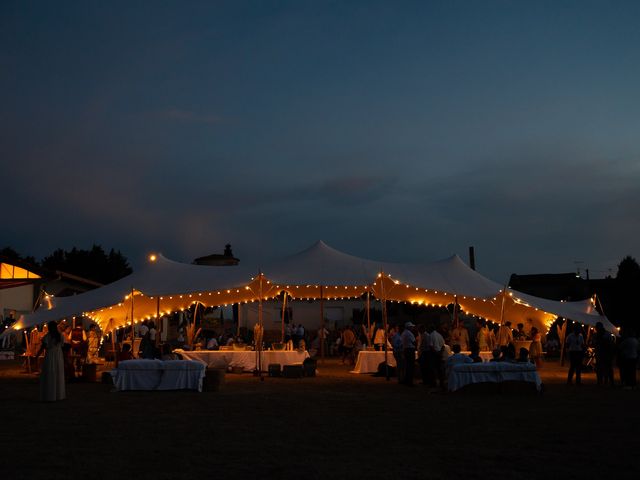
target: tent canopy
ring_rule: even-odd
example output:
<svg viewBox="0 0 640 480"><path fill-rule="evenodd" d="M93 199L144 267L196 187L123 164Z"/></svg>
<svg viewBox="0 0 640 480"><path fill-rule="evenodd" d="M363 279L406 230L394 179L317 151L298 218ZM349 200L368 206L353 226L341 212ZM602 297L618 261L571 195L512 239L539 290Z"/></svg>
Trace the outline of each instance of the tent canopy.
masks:
<svg viewBox="0 0 640 480"><path fill-rule="evenodd" d="M116 327L167 313L185 309L197 301L209 307L272 298L284 290L295 298L357 298L369 291L381 299L424 305L447 305L456 302L466 312L498 322L506 320L546 330L558 315L591 326L600 320L608 331L615 332L615 327L596 311L591 300L579 302L560 302L538 298L508 289L472 270L456 255L440 261L427 264L405 264L375 261L346 254L318 241L308 249L270 264L258 275L258 269L248 269L238 266L212 267L179 263L158 255L134 273L109 285L73 297L55 298L51 309L38 311L21 317L14 328L20 329L75 315L83 314L93 319L104 329L107 325Z"/></svg>
<svg viewBox="0 0 640 480"><path fill-rule="evenodd" d="M222 305L235 303L241 301L254 301L259 297L255 285L257 276L255 271L239 267L214 267L185 264L170 260L161 255L155 255L153 261L149 260L144 266L133 273L117 281L100 288L78 295L67 297L52 298L51 309L41 309L31 314L21 316L14 328L21 329L72 316L84 314L95 321L104 329L108 326L118 327L131 322L132 314L135 321L139 321L172 311L182 310L197 302L207 305Z"/></svg>

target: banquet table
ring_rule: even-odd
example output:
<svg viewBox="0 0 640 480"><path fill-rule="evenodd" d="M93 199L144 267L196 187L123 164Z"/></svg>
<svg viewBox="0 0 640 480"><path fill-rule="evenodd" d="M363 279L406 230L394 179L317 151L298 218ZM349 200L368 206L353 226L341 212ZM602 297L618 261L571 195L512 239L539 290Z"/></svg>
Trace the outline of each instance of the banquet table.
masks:
<svg viewBox="0 0 640 480"><path fill-rule="evenodd" d="M376 373L378 369L379 364L385 361L385 351L376 351L362 350L359 351L355 367L350 373L362 374L369 373ZM397 365L394 357L392 351L387 351L387 359L388 365L394 367Z"/></svg>
<svg viewBox="0 0 640 480"><path fill-rule="evenodd" d="M482 362L484 363L461 364L454 365L449 373L448 386L449 391L455 391L467 385L477 383L499 383L509 381L528 382L535 383L537 389L540 390L542 383L538 373L534 364L528 363L492 362Z"/></svg>
<svg viewBox="0 0 640 480"><path fill-rule="evenodd" d="M384 351L377 351L361 350L358 355L355 367L350 373L361 374L372 373L376 373L380 363L384 362ZM390 366L394 367L397 365L394 357L392 351L388 351L387 361ZM488 362L491 360L492 356L491 352L479 352L480 357L482 358L483 362ZM460 352L464 354L468 355L472 352Z"/></svg>
<svg viewBox="0 0 640 480"><path fill-rule="evenodd" d="M186 360L198 361L210 368L216 368L241 367L245 371L251 372L256 369L257 355L257 351L227 350L208 351L204 350L196 351L190 351L178 349L174 351L179 354ZM267 371L269 364L291 365L302 364L305 359L310 357L308 351L277 351L262 351L261 362L263 371Z"/></svg>
<svg viewBox="0 0 640 480"><path fill-rule="evenodd" d="M205 375L205 366L200 362L185 360L173 360L165 361L154 359L134 359L120 362L117 368L110 372L117 391L132 390L180 390L185 389L202 391L203 379Z"/></svg>

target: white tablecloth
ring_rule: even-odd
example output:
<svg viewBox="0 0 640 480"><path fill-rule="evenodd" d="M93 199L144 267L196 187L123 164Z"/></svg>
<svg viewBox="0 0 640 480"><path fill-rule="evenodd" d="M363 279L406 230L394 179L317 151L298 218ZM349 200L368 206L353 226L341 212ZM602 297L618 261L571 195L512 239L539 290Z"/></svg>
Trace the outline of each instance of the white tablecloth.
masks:
<svg viewBox="0 0 640 480"><path fill-rule="evenodd" d="M185 389L202 391L202 384L205 373L205 365L199 362L184 360L175 360L167 361L144 359L121 361L116 369L110 372L117 390L178 390Z"/></svg>
<svg viewBox="0 0 640 480"><path fill-rule="evenodd" d="M379 364L385 361L385 351L375 351L361 350L358 354L356 364L351 373L363 374L368 373L376 373ZM388 350L387 355L387 361L389 366L396 367L396 362L392 352Z"/></svg>
<svg viewBox="0 0 640 480"><path fill-rule="evenodd" d="M469 384L486 382L497 383L508 381L515 381L535 383L537 389L540 390L541 386L541 381L534 364L526 363L492 362L468 364L462 364L454 365L449 374L448 385L449 391L455 391Z"/></svg>
<svg viewBox="0 0 640 480"><path fill-rule="evenodd" d="M253 351L239 351L235 350L223 351L195 351L175 350L186 360L198 361L211 368L242 367L244 371L253 372L256 368L257 356L257 352ZM305 359L310 357L307 351L302 352L296 351L262 351L262 370L267 371L269 364L274 363L282 365L289 365L302 364Z"/></svg>

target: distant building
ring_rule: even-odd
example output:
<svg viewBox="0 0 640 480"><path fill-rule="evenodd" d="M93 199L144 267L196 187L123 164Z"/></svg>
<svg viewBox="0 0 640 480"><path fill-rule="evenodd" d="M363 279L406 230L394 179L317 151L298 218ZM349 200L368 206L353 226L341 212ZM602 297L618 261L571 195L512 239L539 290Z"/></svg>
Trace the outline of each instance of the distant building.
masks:
<svg viewBox="0 0 640 480"><path fill-rule="evenodd" d="M582 300L589 297L594 293L589 280L585 280L575 273L561 273L557 274L538 274L524 275L512 274L508 285L515 290L539 297L558 301L561 300L573 301Z"/></svg>
<svg viewBox="0 0 640 480"><path fill-rule="evenodd" d="M511 274L509 286L515 290L542 298L554 300L579 301L597 295L596 309L607 316L615 325L619 325L624 319L624 312L620 311L621 298L622 294L617 280L610 277L602 279L585 279L574 273L563 273L559 274L543 274L523 275Z"/></svg>
<svg viewBox="0 0 640 480"><path fill-rule="evenodd" d="M100 283L61 271L51 271L30 263L0 255L0 319L17 319L22 313L30 313L42 300L44 294L56 296L68 296L85 292L103 285Z"/></svg>
<svg viewBox="0 0 640 480"><path fill-rule="evenodd" d="M197 258L192 263L198 265L217 266L233 266L238 265L240 260L234 257L232 252L231 245L227 244L225 247L223 254L213 254Z"/></svg>

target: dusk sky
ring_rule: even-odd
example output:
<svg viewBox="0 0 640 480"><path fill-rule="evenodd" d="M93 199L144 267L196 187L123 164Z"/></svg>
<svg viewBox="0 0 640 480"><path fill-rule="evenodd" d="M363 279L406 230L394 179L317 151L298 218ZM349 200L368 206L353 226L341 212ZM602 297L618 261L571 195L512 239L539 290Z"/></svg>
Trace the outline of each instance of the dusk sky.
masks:
<svg viewBox="0 0 640 480"><path fill-rule="evenodd" d="M478 271L503 284L511 273L566 272L589 268L592 278L614 273L624 255L640 256L640 1L444 1L440 2L268 1L152 1L0 2L0 176L2 183L0 245L40 258L56 248L88 248L94 243L121 250L136 268L152 250L179 261L221 251L228 242L244 266L258 265L303 249L319 239L347 253L385 261L430 262L458 253L466 262L468 246L475 245Z"/></svg>

